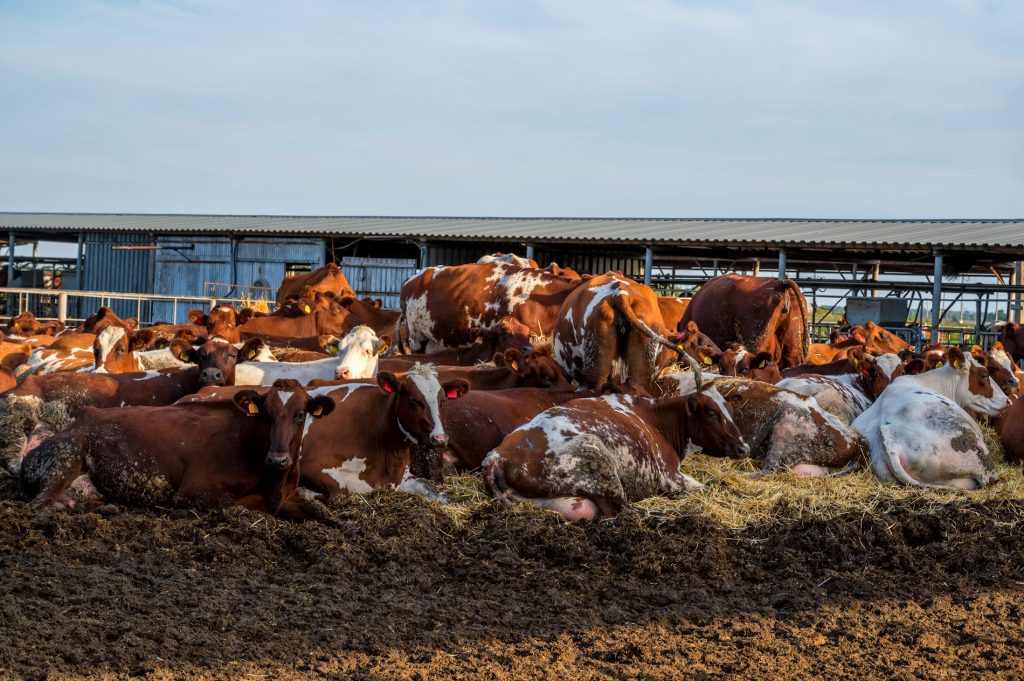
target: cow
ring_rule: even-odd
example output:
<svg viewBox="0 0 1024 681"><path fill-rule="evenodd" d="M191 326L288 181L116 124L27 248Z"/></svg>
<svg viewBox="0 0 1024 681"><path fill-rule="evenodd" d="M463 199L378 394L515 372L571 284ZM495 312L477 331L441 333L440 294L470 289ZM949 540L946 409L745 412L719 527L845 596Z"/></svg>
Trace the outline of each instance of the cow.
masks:
<svg viewBox="0 0 1024 681"><path fill-rule="evenodd" d="M1009 322L1003 323L999 322L992 326L995 329L1000 330L1000 334L997 340L1011 360L1018 363L1024 362L1024 325Z"/></svg>
<svg viewBox="0 0 1024 681"><path fill-rule="evenodd" d="M714 456L745 457L750 451L722 398L710 387L685 397L657 400L629 395L613 395L575 400L546 410L505 437L502 442L483 459L482 470L488 492L505 501L524 500L536 506L557 511L571 521L616 515L627 503L663 493L678 493L701 488L701 484L680 471L681 462L690 452L703 451Z"/></svg>
<svg viewBox="0 0 1024 681"><path fill-rule="evenodd" d="M303 464L302 485L327 496L349 493L364 493L380 487L394 486L411 491L416 489L408 470L410 447L419 444L443 447L449 440L443 428L442 416L447 402L462 397L470 390L468 383L462 379L439 383L435 368L429 365L418 365L400 377L388 372L378 372L377 383L352 383L339 387L321 387L309 392L314 395L330 395L339 408L326 418L310 424L302 443Z"/></svg>
<svg viewBox="0 0 1024 681"><path fill-rule="evenodd" d="M56 335L65 329L65 325L59 321L42 322L38 321L32 312L26 311L10 320L5 333L9 336L26 337L40 335L47 335L52 336Z"/></svg>
<svg viewBox="0 0 1024 681"><path fill-rule="evenodd" d="M494 327L487 329L477 327L471 330L472 342L464 346L439 350L429 353L405 354L392 354L392 358L396 358L409 362L429 363L441 366L470 366L491 361L495 354L516 350L528 354L534 351L529 329L512 317L506 317L498 322Z"/></svg>
<svg viewBox="0 0 1024 681"><path fill-rule="evenodd" d="M304 501L296 492L301 468L299 448L307 416L315 420L331 413L335 404L328 396L310 397L300 389L289 391L273 389L265 392L250 390L237 393L231 401L211 401L161 407L129 407L111 410L87 407L74 425L44 442L25 459L20 478L22 490L35 506L64 506L63 494L76 478L85 473L105 501L141 506L210 507L236 504L274 514L304 518Z"/></svg>
<svg viewBox="0 0 1024 681"><path fill-rule="evenodd" d="M663 346L659 352L658 359L656 365L662 367L671 363L677 356L681 349L694 359L703 369L712 370L713 366L721 360L723 350L706 335L701 332L696 323L691 321L677 329L674 333L670 331L667 337L671 342L671 346ZM676 327L665 327L670 330Z"/></svg>
<svg viewBox="0 0 1024 681"><path fill-rule="evenodd" d="M973 345L970 350L972 357L980 364L986 367L997 384L1006 395L1015 395L1019 393L1020 381L1017 375L1018 370L1017 366L1005 351L1001 343L997 341L987 353L979 345Z"/></svg>
<svg viewBox="0 0 1024 681"><path fill-rule="evenodd" d="M903 367L896 355L892 354L883 355L878 358L854 349L849 356L849 360L855 369L856 373L827 376L811 374L783 379L777 383L778 387L814 398L822 409L833 414L846 424L851 424L855 418L865 411L891 382L893 378L903 375Z"/></svg>
<svg viewBox="0 0 1024 681"><path fill-rule="evenodd" d="M354 322L371 327L379 335L390 335L395 333L399 312L383 309L379 306L368 303L353 296L344 296L338 299L338 304L350 313Z"/></svg>
<svg viewBox="0 0 1024 681"><path fill-rule="evenodd" d="M778 383L782 377L778 366L769 352L751 353L739 343L728 343L719 356L717 363L719 375L724 376L742 377L774 384Z"/></svg>
<svg viewBox="0 0 1024 681"><path fill-rule="evenodd" d="M19 376L32 375L44 375L56 372L87 370L91 369L95 364L94 346L97 336L90 333L75 333L60 336L52 343L44 347L36 348L31 354L27 363L19 368L18 372Z"/></svg>
<svg viewBox="0 0 1024 681"><path fill-rule="evenodd" d="M188 317L193 325L205 328L208 338L221 338L231 343L240 343L240 332L238 326L238 314L233 306L225 303L215 305L208 314L198 309L188 311Z"/></svg>
<svg viewBox="0 0 1024 681"><path fill-rule="evenodd" d="M987 370L956 347L948 350L949 362L940 368L914 376L906 375L898 378L852 424L869 443L873 472L882 481L929 487L968 489L980 488L997 480L994 463L978 425L965 409L981 415L997 416L1010 404L1008 399L990 377Z"/></svg>
<svg viewBox="0 0 1024 681"><path fill-rule="evenodd" d="M851 350L864 349L865 345L854 337L839 342L826 344L810 344L805 361L809 364L816 365L822 365L827 364L844 359Z"/></svg>
<svg viewBox="0 0 1024 681"><path fill-rule="evenodd" d="M309 273L286 277L282 282L276 294L276 302L278 306L282 305L288 298L301 296L304 292L311 291L330 292L337 296L355 296L355 292L349 285L345 276L335 263L330 263Z"/></svg>
<svg viewBox="0 0 1024 681"><path fill-rule="evenodd" d="M658 295L658 306L662 316L663 324L666 329L677 329L685 311L692 298L684 297L666 296Z"/></svg>
<svg viewBox="0 0 1024 681"><path fill-rule="evenodd" d="M251 318L239 327L240 339L247 339L255 336L294 338L327 335L343 335L359 324L346 309L341 306L333 295L318 293L311 299L305 299L281 309L269 315Z"/></svg>
<svg viewBox="0 0 1024 681"><path fill-rule="evenodd" d="M68 331L68 333L81 333L98 334L102 329L112 325L122 327L128 329L134 329L138 324L123 320L116 314L112 308L106 306L102 306L84 319L80 325Z"/></svg>
<svg viewBox="0 0 1024 681"><path fill-rule="evenodd" d="M1005 458L1008 463L1019 465L1024 464L1024 401L1015 397L1007 410L1000 416L995 425L1004 449Z"/></svg>
<svg viewBox="0 0 1024 681"><path fill-rule="evenodd" d="M547 336L553 331L562 302L584 280L533 268L523 268L500 262L444 267L428 267L402 284L400 321L408 327L409 343L413 352L420 353L462 346L473 342L473 328L491 328L504 317L512 316L534 333Z"/></svg>
<svg viewBox="0 0 1024 681"><path fill-rule="evenodd" d="M703 285L693 297L680 323L696 322L701 330L720 346L730 341L742 343L753 352L770 352L775 362L782 368L799 365L804 362L808 350L807 303L798 285L794 281L752 277L738 274L728 274L713 278Z"/></svg>
<svg viewBox="0 0 1024 681"><path fill-rule="evenodd" d="M865 338L864 344L868 351L876 355L889 353L898 354L902 351L912 348L910 344L895 334L889 331L872 321L868 321L864 326Z"/></svg>
<svg viewBox="0 0 1024 681"><path fill-rule="evenodd" d="M828 475L835 469L854 470L865 452L865 443L858 433L831 414L821 409L813 399L767 383L743 378L722 378L713 379L714 385L734 411L735 419L745 440L751 446L751 457L759 461L759 474L790 471L799 475L811 477ZM661 394L669 397L690 394L697 389L696 377L693 372L666 375L658 379L658 387Z"/></svg>
<svg viewBox="0 0 1024 681"><path fill-rule="evenodd" d="M16 369L21 365L27 363L33 351L32 345L23 341L14 341L0 340L0 365L12 371Z"/></svg>
<svg viewBox="0 0 1024 681"><path fill-rule="evenodd" d="M477 262L478 264L497 263L503 263L522 268L526 268L539 269L539 265L535 260L522 257L512 253L505 254L500 252L482 256Z"/></svg>
<svg viewBox="0 0 1024 681"><path fill-rule="evenodd" d="M67 426L85 406L112 407L135 405L159 406L169 404L206 386L232 385L239 352L227 343L212 341L197 349L187 345L176 349L197 366L185 364L186 368L132 373L62 372L28 377L18 386L0 396L0 463L10 470L16 470L24 453L33 447L42 434L58 432Z"/></svg>
<svg viewBox="0 0 1024 681"><path fill-rule="evenodd" d="M170 368L181 368L192 361L184 356L193 343L183 338L172 339L167 347L157 350L141 350L153 341L148 329L132 332L113 326L104 329L97 335L94 344L95 371L111 373L127 373ZM231 344L218 336L204 343L222 344L239 351L242 361L254 362L258 361L271 362L275 361L268 347L259 339L251 339L243 343Z"/></svg>
<svg viewBox="0 0 1024 681"><path fill-rule="evenodd" d="M567 379L547 348L525 355L517 350L509 350L495 355L493 359L494 366L438 366L439 379L443 382L460 378L465 379L474 391L481 390L495 390L522 387L534 387L558 390L571 390L572 386ZM410 369L416 364L399 355L395 358L380 360L378 369L401 373Z"/></svg>
<svg viewBox="0 0 1024 681"><path fill-rule="evenodd" d="M626 374L647 390L651 390L657 372L670 361L665 359L660 349L667 346L688 362L694 362L681 346L667 340L654 291L649 287L612 272L586 281L566 297L559 312L553 336L555 358L566 373L584 387L597 388L610 380L615 362L623 362Z"/></svg>
<svg viewBox="0 0 1024 681"><path fill-rule="evenodd" d="M251 361L236 368L236 385L272 385L277 379L295 379L302 385L308 385L312 380L352 379L371 378L376 374L379 355L390 339L380 338L368 327L359 325L336 343L337 350L331 357L310 362Z"/></svg>

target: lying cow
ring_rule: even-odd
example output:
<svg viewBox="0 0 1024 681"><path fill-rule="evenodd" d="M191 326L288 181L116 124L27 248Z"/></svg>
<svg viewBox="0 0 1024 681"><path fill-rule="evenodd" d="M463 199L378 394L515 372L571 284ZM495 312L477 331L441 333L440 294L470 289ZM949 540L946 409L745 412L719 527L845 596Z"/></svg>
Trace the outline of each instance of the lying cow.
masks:
<svg viewBox="0 0 1024 681"><path fill-rule="evenodd" d="M895 378L904 374L903 367L896 355L888 354L876 358L857 350L852 350L848 358L856 372L829 376L810 374L782 379L777 386L815 399L821 408L837 417L846 424L850 424L873 403Z"/></svg>
<svg viewBox="0 0 1024 681"><path fill-rule="evenodd" d="M111 407L135 405L156 406L169 404L206 386L232 385L237 360L237 349L227 343L209 342L197 350L189 347L188 361L199 366L186 365L186 369L117 374L86 372L63 372L28 377L18 386L0 396L0 463L9 471L16 472L25 453L34 447L41 438L63 430L76 418L86 406Z"/></svg>
<svg viewBox="0 0 1024 681"><path fill-rule="evenodd" d="M457 399L469 391L469 384L462 379L440 383L434 368L428 365L417 365L401 378L389 372L379 372L376 383L351 383L341 387L322 387L310 392L314 395L330 395L340 407L329 417L311 424L302 442L303 460L303 485L323 494L364 493L380 487L393 486L408 490L414 489L408 470L411 446L419 444L443 446L449 441L443 428L442 412L447 401Z"/></svg>
<svg viewBox="0 0 1024 681"><path fill-rule="evenodd" d="M996 416L1009 405L1009 400L990 377L987 370L957 348L948 350L949 362L940 368L917 375L899 377L852 424L869 443L873 471L881 480L919 486L970 489L980 488L997 480L994 464L977 423L964 409L983 415Z"/></svg>
<svg viewBox="0 0 1024 681"><path fill-rule="evenodd" d="M689 452L702 450L714 456L745 457L750 451L725 404L710 386L702 391L682 397L657 400L629 395L614 395L576 400L547 410L508 435L483 461L482 468L487 489L495 497L506 500L525 500L536 506L557 511L570 520L590 519L599 515L613 516L627 503L663 493L678 493L703 487L680 471L681 462Z"/></svg>
<svg viewBox="0 0 1024 681"><path fill-rule="evenodd" d="M823 476L835 469L857 466L865 451L864 442L857 432L834 416L820 408L814 399L762 382L747 378L714 378L714 385L734 411L736 421L745 440L751 446L751 457L758 460L761 473L790 471L804 476ZM696 390L695 375L691 372L666 375L658 380L663 395L674 396L691 394Z"/></svg>
<svg viewBox="0 0 1024 681"><path fill-rule="evenodd" d="M263 392L248 390L237 393L231 401L211 401L162 407L86 408L74 426L40 444L25 460L20 477L23 491L38 505L61 507L65 491L81 475L86 473L96 490L107 501L142 506L208 507L238 504L276 514L304 517L303 502L296 493L300 471L299 447L307 414L314 419L332 413L334 401L324 396L310 398L305 392L273 389Z"/></svg>
<svg viewBox="0 0 1024 681"><path fill-rule="evenodd" d="M303 386L315 380L352 379L372 378L376 374L378 361L382 348L386 347L386 341L379 338L368 326L358 326L334 344L336 348L329 358L307 362L251 361L236 369L236 385L271 385L278 379L295 379Z"/></svg>
<svg viewBox="0 0 1024 681"><path fill-rule="evenodd" d="M527 355L514 349L494 355L493 360L494 366L437 366L439 378L442 382L460 378L466 380L473 390L498 390L522 387L535 387L558 390L571 390L572 386L566 378L547 348ZM403 355L393 358L380 360L380 369L401 373L408 370L416 363L410 363Z"/></svg>
<svg viewBox="0 0 1024 681"><path fill-rule="evenodd" d="M528 354L535 350L530 339L530 329L510 316L500 320L491 328L485 329L477 327L470 330L471 342L467 345L454 348L441 349L430 353L394 354L390 357L414 363L429 363L441 366L472 366L479 363L491 361L496 353L503 353L509 350L515 350Z"/></svg>

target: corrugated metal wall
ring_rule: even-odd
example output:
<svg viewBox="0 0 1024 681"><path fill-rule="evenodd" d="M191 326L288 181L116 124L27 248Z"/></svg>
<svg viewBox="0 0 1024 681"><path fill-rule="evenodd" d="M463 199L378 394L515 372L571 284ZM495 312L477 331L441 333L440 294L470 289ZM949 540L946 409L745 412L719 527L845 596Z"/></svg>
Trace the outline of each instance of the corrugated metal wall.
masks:
<svg viewBox="0 0 1024 681"><path fill-rule="evenodd" d="M163 236L158 239L160 247L155 262L154 293L169 295L181 295L237 298L242 295L262 296L272 300L289 264L304 264L314 269L323 265L324 255L323 242L318 239L278 238L246 238L234 244L228 237L183 237ZM154 306L154 318L171 322L176 313L180 322L185 311L180 309L176 311L171 303L159 303ZM232 272L232 247L236 248L236 267ZM248 289L244 287L267 287L271 290Z"/></svg>
<svg viewBox="0 0 1024 681"><path fill-rule="evenodd" d="M625 276L642 278L644 261L642 254L634 254L627 251L621 254L611 254L606 251L592 250L572 243L564 246L552 246L538 247L535 251L535 259L541 267L545 267L553 261L564 267L569 267L580 273L603 274L610 270L621 270ZM427 266L474 263L483 255L498 252L513 252L521 256L525 256L525 248L517 244L492 244L474 245L452 244L427 244Z"/></svg>
<svg viewBox="0 0 1024 681"><path fill-rule="evenodd" d="M399 299L402 283L416 273L418 264L416 259L395 258L376 258L344 257L338 264L351 286L359 296L368 296L382 299L384 308L397 309L399 306Z"/></svg>
<svg viewBox="0 0 1024 681"><path fill-rule="evenodd" d="M93 291L147 293L152 291L155 250L115 250L113 246L136 245L147 245L155 243L154 236L143 233L86 233L85 238L85 257L82 276L82 289ZM114 301L111 306L120 317L134 317L141 314L136 303ZM100 301L85 300L77 304L81 309L68 311L73 317L84 317L99 307ZM144 304L141 312L145 322L150 312Z"/></svg>

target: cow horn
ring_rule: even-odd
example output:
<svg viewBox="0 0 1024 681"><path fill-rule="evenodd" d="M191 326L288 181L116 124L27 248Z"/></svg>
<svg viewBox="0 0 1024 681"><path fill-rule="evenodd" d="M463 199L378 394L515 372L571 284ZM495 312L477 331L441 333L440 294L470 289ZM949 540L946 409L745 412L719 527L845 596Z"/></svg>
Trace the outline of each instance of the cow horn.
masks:
<svg viewBox="0 0 1024 681"><path fill-rule="evenodd" d="M703 376L699 364L689 353L682 349L678 349L679 354L681 355L690 366L695 378L695 387L698 391L701 389L704 382Z"/></svg>

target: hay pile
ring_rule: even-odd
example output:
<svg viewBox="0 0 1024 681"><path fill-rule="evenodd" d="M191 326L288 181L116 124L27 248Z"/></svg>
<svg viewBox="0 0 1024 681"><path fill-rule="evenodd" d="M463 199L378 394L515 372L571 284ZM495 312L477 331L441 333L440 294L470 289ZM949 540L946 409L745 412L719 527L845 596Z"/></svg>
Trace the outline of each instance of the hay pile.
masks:
<svg viewBox="0 0 1024 681"><path fill-rule="evenodd" d="M784 522L814 519L829 520L844 516L882 516L907 508L937 514L950 507L964 509L980 506L1015 508L1024 522L1024 475L1020 468L1004 463L1002 447L994 430L983 426L986 441L996 460L999 482L977 491L934 490L884 483L876 479L868 467L837 478L807 478L789 473L755 476L756 464L753 460L729 460L700 455L689 456L682 466L683 472L705 484L707 489L675 497L657 496L635 503L632 509L654 523L683 517L697 517L709 520L729 531L737 532L756 526L770 526ZM486 495L481 477L475 474L447 476L438 490L452 502L441 507L457 526L465 526L489 504L503 504ZM512 513L554 515L552 512L520 502L509 507Z"/></svg>

